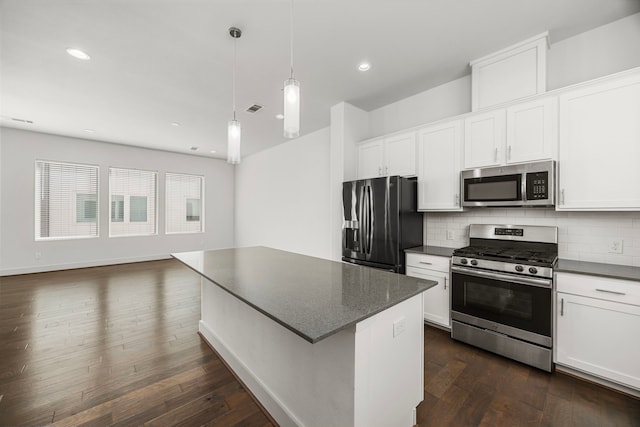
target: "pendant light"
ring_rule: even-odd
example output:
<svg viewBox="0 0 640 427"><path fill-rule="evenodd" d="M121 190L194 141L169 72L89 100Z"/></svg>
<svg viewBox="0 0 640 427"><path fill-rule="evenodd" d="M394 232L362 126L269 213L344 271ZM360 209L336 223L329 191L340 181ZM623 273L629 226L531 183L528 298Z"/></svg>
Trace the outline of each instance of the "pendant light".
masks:
<svg viewBox="0 0 640 427"><path fill-rule="evenodd" d="M283 92L284 96L284 136L288 138L294 138L299 136L300 124L300 86L298 81L294 79L293 62L293 0L291 0L290 15L290 78L284 82L284 88Z"/></svg>
<svg viewBox="0 0 640 427"><path fill-rule="evenodd" d="M230 36L234 39L234 51L233 74L233 119L228 122L228 137L227 158L227 162L231 164L239 164L241 159L240 156L241 134L241 127L240 123L236 118L236 95L235 91L236 83L236 62L237 40L242 34L241 30L235 27L230 27L229 32Z"/></svg>

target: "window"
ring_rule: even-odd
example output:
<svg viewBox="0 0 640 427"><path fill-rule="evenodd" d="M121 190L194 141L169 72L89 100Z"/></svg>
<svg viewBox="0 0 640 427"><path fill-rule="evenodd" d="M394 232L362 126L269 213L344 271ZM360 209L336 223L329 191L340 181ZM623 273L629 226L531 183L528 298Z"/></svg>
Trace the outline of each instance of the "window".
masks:
<svg viewBox="0 0 640 427"><path fill-rule="evenodd" d="M124 195L111 195L111 222L124 222Z"/></svg>
<svg viewBox="0 0 640 427"><path fill-rule="evenodd" d="M204 201L204 177L195 175L167 173L165 182L166 200L166 233L195 233L204 231L203 211Z"/></svg>
<svg viewBox="0 0 640 427"><path fill-rule="evenodd" d="M35 236L36 240L94 237L98 236L98 166L53 162L37 160L35 164Z"/></svg>
<svg viewBox="0 0 640 427"><path fill-rule="evenodd" d="M147 222L147 196L130 196L130 222Z"/></svg>
<svg viewBox="0 0 640 427"><path fill-rule="evenodd" d="M109 168L110 212L110 236L152 235L157 233L156 191L157 185L157 173L152 171L146 171L131 169Z"/></svg>
<svg viewBox="0 0 640 427"><path fill-rule="evenodd" d="M76 194L76 222L96 222L97 216L97 202L95 194Z"/></svg>

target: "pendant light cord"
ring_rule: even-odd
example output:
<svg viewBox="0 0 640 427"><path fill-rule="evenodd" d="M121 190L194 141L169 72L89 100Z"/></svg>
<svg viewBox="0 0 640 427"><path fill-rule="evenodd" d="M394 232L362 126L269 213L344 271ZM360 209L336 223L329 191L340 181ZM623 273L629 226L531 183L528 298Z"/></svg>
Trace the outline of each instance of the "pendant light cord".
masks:
<svg viewBox="0 0 640 427"><path fill-rule="evenodd" d="M293 4L293 0L291 0L290 5L290 62L290 66L291 78L292 80L294 75L293 70L293 36L294 32L293 29L294 11Z"/></svg>
<svg viewBox="0 0 640 427"><path fill-rule="evenodd" d="M236 60L237 54L237 37L234 37L234 49L233 70L233 119L235 122L236 118L236 64L237 58Z"/></svg>

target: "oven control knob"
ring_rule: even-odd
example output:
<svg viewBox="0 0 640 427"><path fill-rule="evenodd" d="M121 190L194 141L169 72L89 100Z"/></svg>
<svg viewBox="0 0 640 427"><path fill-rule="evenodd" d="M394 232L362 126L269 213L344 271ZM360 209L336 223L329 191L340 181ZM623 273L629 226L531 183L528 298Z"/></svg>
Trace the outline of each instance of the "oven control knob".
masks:
<svg viewBox="0 0 640 427"><path fill-rule="evenodd" d="M534 267L530 267L529 269L529 273L533 274L537 274L538 270Z"/></svg>
<svg viewBox="0 0 640 427"><path fill-rule="evenodd" d="M470 261L471 265L476 266L478 263L478 261L476 260L472 260Z"/></svg>
<svg viewBox="0 0 640 427"><path fill-rule="evenodd" d="M465 258L463 258L460 260L461 264L465 264L465 266L468 262L469 261Z"/></svg>
<svg viewBox="0 0 640 427"><path fill-rule="evenodd" d="M515 265L515 270L518 272L523 272L524 268L522 265L517 265L516 267Z"/></svg>

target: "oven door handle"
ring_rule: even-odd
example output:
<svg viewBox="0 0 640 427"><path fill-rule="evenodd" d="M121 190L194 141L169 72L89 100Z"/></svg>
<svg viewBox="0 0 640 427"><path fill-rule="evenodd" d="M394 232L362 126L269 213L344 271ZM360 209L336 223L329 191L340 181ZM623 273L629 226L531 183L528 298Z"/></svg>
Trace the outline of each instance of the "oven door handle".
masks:
<svg viewBox="0 0 640 427"><path fill-rule="evenodd" d="M522 276L516 276L500 274L472 268L456 266L452 266L451 269L452 273L455 272L462 273L474 276L492 279L526 285L530 285L545 288L552 289L552 280L548 279L534 278Z"/></svg>

